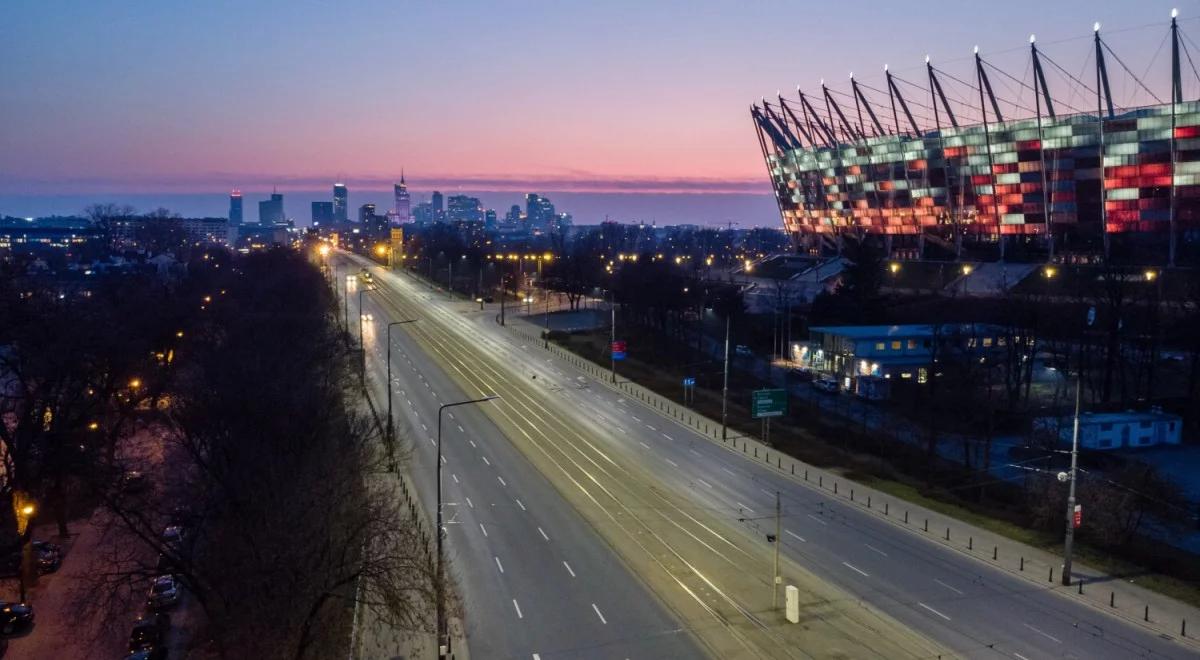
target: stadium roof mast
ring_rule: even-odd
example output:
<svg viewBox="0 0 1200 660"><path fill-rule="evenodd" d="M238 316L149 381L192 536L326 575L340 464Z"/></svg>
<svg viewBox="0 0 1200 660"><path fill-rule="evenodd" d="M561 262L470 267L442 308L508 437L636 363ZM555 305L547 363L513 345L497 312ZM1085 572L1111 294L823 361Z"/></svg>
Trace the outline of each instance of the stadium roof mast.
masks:
<svg viewBox="0 0 1200 660"><path fill-rule="evenodd" d="M885 134L883 127L875 114L870 104L863 94L852 73L850 76L852 90L855 97L856 108L858 112L859 128L861 133L863 129L862 107L865 106L868 114L874 126L875 135L878 136Z"/></svg>
<svg viewBox="0 0 1200 660"><path fill-rule="evenodd" d="M1178 9L1171 10L1172 65L1171 125L1170 153L1171 157L1171 172L1173 177L1176 170L1176 138L1177 104L1183 103L1179 53L1179 44L1177 20ZM1176 185L1170 185L1168 267L1175 267L1176 237Z"/></svg>
<svg viewBox="0 0 1200 660"><path fill-rule="evenodd" d="M751 104L751 115L756 129L756 133L759 141L764 163L767 167L768 171L768 176L774 180L774 174L771 170L766 144L766 140L763 134L764 126L763 118L756 106ZM781 218L785 218L783 210L782 201L777 191L774 196L777 202L777 207L780 213ZM793 236L793 249L795 249L797 237ZM774 147L778 150L779 146L777 142ZM789 232L789 234L795 234L796 232ZM765 107L765 98L763 102ZM787 228L785 221L785 229Z"/></svg>
<svg viewBox="0 0 1200 660"><path fill-rule="evenodd" d="M921 137L921 132L899 89L896 85L887 65L885 63L884 70L888 87L891 106L894 121L898 132L901 130L896 107L897 99L904 112L912 129L912 133L913 137Z"/></svg>
<svg viewBox="0 0 1200 660"><path fill-rule="evenodd" d="M831 118L832 123L833 112L836 111L837 116L840 121L843 133L851 143L862 137L857 135L845 116L840 107L833 99L823 78L820 83L826 105L827 113Z"/></svg>
<svg viewBox="0 0 1200 660"><path fill-rule="evenodd" d="M1107 221L1106 196L1104 176L1104 124L1103 103L1107 101L1108 118L1114 118L1113 103L1103 53L1103 47L1100 35L1100 22L1095 22L1093 26L1096 61L1096 92L1098 132L1098 151L1100 171L1099 204L1104 257L1107 262L1110 255L1110 245L1109 230Z"/></svg>
<svg viewBox="0 0 1200 660"><path fill-rule="evenodd" d="M959 260L961 256L962 233L960 225L961 221L960 214L956 215L954 211L954 200L949 173L949 166L948 159L945 155L945 139L942 131L940 115L937 103L939 94L953 127L957 129L957 123L934 72L930 57L926 55L925 61L930 85L930 90L935 122L935 128L938 134L939 146L942 155L943 183L946 192L947 210L954 228L955 261Z"/></svg>
<svg viewBox="0 0 1200 660"><path fill-rule="evenodd" d="M837 140L831 128L825 125L816 111L811 105L805 95L798 86L797 91L807 118L810 114L823 133L827 140L826 146L831 148L836 146Z"/></svg>
<svg viewBox="0 0 1200 660"><path fill-rule="evenodd" d="M792 109L787 104L781 93L777 93L778 101L780 106L787 117L790 118L792 124L803 138L810 145L815 148L817 145L813 135L806 128L804 123L797 117ZM811 130L811 124L807 127Z"/></svg>
<svg viewBox="0 0 1200 660"><path fill-rule="evenodd" d="M1031 34L1030 39L1031 54L1034 73L1034 95L1038 134L1041 186L1044 223L1044 229L1047 238L1048 260L1053 260L1054 252L1054 241L1051 229L1051 221L1053 205L1053 191L1049 188L1046 170L1045 151L1043 142L1042 107L1043 95L1047 112L1052 120L1055 116L1052 102L1045 78L1037 48L1035 35Z"/></svg>
<svg viewBox="0 0 1200 660"><path fill-rule="evenodd" d="M983 61L979 54L979 48L975 45L974 52L980 103L980 108L983 120L985 144L988 159L989 175L991 182L991 193L1000 253L1000 261L1004 262L1005 252L1005 238L1002 232L1002 225L999 206L999 197L996 184L997 180L990 140L990 131L987 112L987 107L984 102L985 89L998 122L1004 122L990 84L983 66Z"/></svg>

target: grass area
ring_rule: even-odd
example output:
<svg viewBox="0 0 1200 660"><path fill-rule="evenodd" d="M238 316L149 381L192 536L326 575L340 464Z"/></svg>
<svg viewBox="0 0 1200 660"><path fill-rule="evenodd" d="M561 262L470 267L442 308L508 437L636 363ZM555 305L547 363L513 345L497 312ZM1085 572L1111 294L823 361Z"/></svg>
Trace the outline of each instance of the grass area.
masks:
<svg viewBox="0 0 1200 660"><path fill-rule="evenodd" d="M877 434L865 434L857 422L807 414L808 408L790 410L787 416L771 421L771 444L781 451L810 464L835 471L878 490L1018 542L1050 552L1061 552L1062 534L1020 526L1020 511L990 508L958 498L951 490L926 488L921 476L930 463L919 449L900 445ZM692 409L713 420L721 419L720 364L712 361L718 370L715 375L705 371L703 356L685 346L630 329L623 333L629 342L628 357L618 365L618 375L677 402L682 400L681 380L686 374L697 378ZM1200 585L1192 581L1159 573L1078 540L1075 551L1078 560L1107 574L1135 580L1136 584L1200 608ZM728 416L731 432L758 438L760 433L759 422L751 419L748 404L751 390L767 386L763 380L738 372L731 372ZM597 364L608 364L608 334L600 331L588 333L552 333L553 342ZM1194 556L1158 543L1139 548L1153 556L1171 556L1176 562L1194 560ZM960 468L947 464L940 466L941 474L955 475Z"/></svg>

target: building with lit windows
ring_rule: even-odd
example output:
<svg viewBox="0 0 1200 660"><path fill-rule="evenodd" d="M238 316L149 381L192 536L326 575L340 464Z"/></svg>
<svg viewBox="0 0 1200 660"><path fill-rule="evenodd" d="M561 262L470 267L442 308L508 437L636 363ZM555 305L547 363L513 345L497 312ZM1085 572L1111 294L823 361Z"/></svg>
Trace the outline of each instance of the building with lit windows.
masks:
<svg viewBox="0 0 1200 660"><path fill-rule="evenodd" d="M348 190L345 184L341 183L335 183L333 189L333 207L334 221L340 223L346 223L349 221L348 210Z"/></svg>
<svg viewBox="0 0 1200 660"><path fill-rule="evenodd" d="M407 224L411 219L411 197L408 191L403 172L399 183L394 184L394 192L393 225Z"/></svg>
<svg viewBox="0 0 1200 660"><path fill-rule="evenodd" d="M969 83L936 68L928 59L918 85L885 69L882 90L851 79L848 93L821 84L819 92L757 103L751 113L785 228L802 245L814 250L845 236L880 235L892 254L920 254L927 237L960 256L964 243L993 245L1003 260L1007 244L1035 244L1052 259L1057 250L1087 244L1097 253L1108 254L1114 235L1146 235L1160 248L1159 259L1173 265L1178 247L1195 238L1200 225L1200 102L1183 99L1180 52L1190 57L1173 13L1168 34L1172 51L1172 102L1132 108L1115 108L1109 80L1111 62L1118 61L1094 26L1093 72L1083 76L1093 90L1050 59L1031 36L1026 98L1010 101L997 97L992 90L1010 88L1015 77L993 67L976 52ZM1078 84L1075 89L1050 89L1047 71Z"/></svg>
<svg viewBox="0 0 1200 660"><path fill-rule="evenodd" d="M228 220L230 225L237 226L243 224L243 198L240 190L234 189L230 196L230 207L228 215Z"/></svg>

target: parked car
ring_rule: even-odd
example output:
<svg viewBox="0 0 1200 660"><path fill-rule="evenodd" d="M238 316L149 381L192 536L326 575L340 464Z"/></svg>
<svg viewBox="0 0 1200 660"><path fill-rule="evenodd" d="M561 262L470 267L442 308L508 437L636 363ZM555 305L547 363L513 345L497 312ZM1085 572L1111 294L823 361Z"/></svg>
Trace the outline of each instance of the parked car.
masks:
<svg viewBox="0 0 1200 660"><path fill-rule="evenodd" d="M0 633L6 634L12 634L28 630L34 622L34 612L31 605L24 603L4 602L0 601Z"/></svg>
<svg viewBox="0 0 1200 660"><path fill-rule="evenodd" d="M813 388L819 391L829 393L836 393L839 391L839 387L837 379L829 376L825 376L812 381Z"/></svg>
<svg viewBox="0 0 1200 660"><path fill-rule="evenodd" d="M167 609L177 604L180 596L180 585L173 575L160 575L154 579L149 592L147 604L153 610Z"/></svg>
<svg viewBox="0 0 1200 660"><path fill-rule="evenodd" d="M745 345L737 345L735 348L735 354L739 356L751 356L754 354L749 347Z"/></svg>
<svg viewBox="0 0 1200 660"><path fill-rule="evenodd" d="M62 552L60 546L48 542L36 540L32 542L32 550L34 554L37 569L40 574L52 573L58 570L61 564L62 558Z"/></svg>
<svg viewBox="0 0 1200 660"><path fill-rule="evenodd" d="M130 633L129 642L130 657L139 652L150 652L142 658L166 658L166 639L170 626L170 618L165 614L157 613L140 617L135 621Z"/></svg>

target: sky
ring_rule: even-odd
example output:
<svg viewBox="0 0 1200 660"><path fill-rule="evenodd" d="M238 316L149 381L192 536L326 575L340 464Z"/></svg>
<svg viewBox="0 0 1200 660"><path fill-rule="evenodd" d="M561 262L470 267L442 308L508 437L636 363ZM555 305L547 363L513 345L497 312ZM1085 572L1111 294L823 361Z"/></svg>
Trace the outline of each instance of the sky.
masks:
<svg viewBox="0 0 1200 660"><path fill-rule="evenodd" d="M0 214L7 200L97 194L213 194L220 202L234 186L250 191L323 189L339 178L356 190L382 190L404 170L415 191L458 188L489 191L714 194L771 193L748 109L760 96L818 88L820 78L845 88L850 70L866 83L882 86L882 64L919 82L925 56L968 79L972 45L1018 78L1028 67L1028 35L1036 31L1041 48L1074 71L1085 64L1093 20L1103 22L1106 38L1136 73L1166 71L1166 54L1153 54L1165 33L1172 2L1029 1L811 2L608 1L304 2L5 0L0 9ZM1200 38L1200 7L1182 7L1181 27ZM1141 94L1128 80L1117 80L1115 93Z"/></svg>

